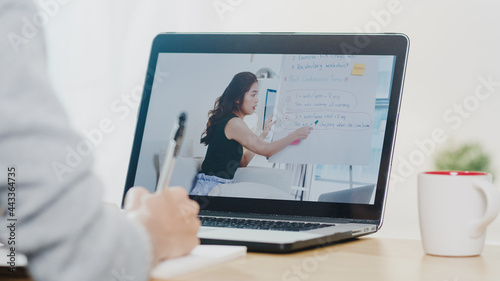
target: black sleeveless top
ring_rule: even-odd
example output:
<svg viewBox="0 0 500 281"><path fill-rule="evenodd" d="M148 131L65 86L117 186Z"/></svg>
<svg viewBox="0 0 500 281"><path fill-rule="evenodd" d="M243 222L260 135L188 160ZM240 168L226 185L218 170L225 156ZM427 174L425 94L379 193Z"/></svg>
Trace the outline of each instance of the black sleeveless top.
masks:
<svg viewBox="0 0 500 281"><path fill-rule="evenodd" d="M229 140L226 136L224 131L226 126L230 119L235 118L239 118L234 114L230 114L230 115L222 119L215 125L215 129L207 150L206 155L201 168L201 172L207 175L211 175L227 179L233 179L235 173L241 161L243 154L243 146L234 140Z"/></svg>

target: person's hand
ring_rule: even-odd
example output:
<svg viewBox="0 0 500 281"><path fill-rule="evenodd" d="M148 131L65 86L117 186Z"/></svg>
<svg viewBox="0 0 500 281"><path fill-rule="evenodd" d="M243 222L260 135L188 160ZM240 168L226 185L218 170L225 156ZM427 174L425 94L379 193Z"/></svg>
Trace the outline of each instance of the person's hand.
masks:
<svg viewBox="0 0 500 281"><path fill-rule="evenodd" d="M266 119L266 120L264 124L264 128L260 136L260 137L265 138L268 134L271 128L271 127L277 122L272 120L273 114Z"/></svg>
<svg viewBox="0 0 500 281"><path fill-rule="evenodd" d="M153 266L161 260L178 257L188 254L192 249L200 243L197 232L201 224L197 216L199 211L199 204L189 198L187 193L183 188L177 187L167 189L157 193L151 193L143 187L133 187L127 193L125 200L125 210L128 218L137 220L144 226L150 235L152 243L154 258Z"/></svg>
<svg viewBox="0 0 500 281"><path fill-rule="evenodd" d="M309 127L302 127L298 129L291 133L295 140L298 139L306 139L309 135L313 128L308 126Z"/></svg>

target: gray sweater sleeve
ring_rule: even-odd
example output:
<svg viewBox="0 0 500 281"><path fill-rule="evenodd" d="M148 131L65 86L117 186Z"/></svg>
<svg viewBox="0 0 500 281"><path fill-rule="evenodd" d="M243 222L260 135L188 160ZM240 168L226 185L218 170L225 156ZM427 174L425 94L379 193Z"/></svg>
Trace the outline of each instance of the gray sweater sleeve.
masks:
<svg viewBox="0 0 500 281"><path fill-rule="evenodd" d="M0 192L0 216L8 207L7 167L15 167L16 171L14 219L16 217L15 244L16 251L24 253L28 257L29 271L35 280L147 280L152 262L152 253L150 237L141 224L127 220L116 208L106 208L101 201L101 184L91 172L92 161L89 143L71 130L67 119L50 85L47 74L44 36L40 27L36 25L30 26L38 11L31 0L0 0ZM8 216L4 213L0 220L0 239L5 243L10 232L6 225Z"/></svg>

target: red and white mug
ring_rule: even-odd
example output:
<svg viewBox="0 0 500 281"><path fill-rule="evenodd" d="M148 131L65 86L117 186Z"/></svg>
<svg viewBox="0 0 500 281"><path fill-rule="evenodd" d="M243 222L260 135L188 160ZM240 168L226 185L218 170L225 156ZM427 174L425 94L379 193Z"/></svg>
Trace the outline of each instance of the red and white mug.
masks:
<svg viewBox="0 0 500 281"><path fill-rule="evenodd" d="M455 171L431 171L418 174L418 198L420 229L424 251L429 255L450 256L473 256L480 255L484 244L486 227L496 218L500 210L500 194L498 190L492 183L492 174L481 172Z"/></svg>

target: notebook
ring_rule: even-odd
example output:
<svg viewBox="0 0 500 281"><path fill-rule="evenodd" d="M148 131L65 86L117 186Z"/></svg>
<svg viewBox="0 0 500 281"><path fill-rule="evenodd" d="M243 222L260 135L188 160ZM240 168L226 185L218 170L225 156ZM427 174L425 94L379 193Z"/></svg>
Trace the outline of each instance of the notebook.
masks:
<svg viewBox="0 0 500 281"><path fill-rule="evenodd" d="M226 262L246 255L246 247L242 246L212 245L198 245L188 255L160 262L151 272L151 278L160 279L171 279L181 275Z"/></svg>
<svg viewBox="0 0 500 281"><path fill-rule="evenodd" d="M200 218L203 224L198 234L203 244L244 245L250 251L273 252L289 252L351 239L378 231L382 225L409 44L409 39L403 34L281 34L275 33L217 34L170 33L158 35L153 41L124 192L133 186L143 186L151 191L155 190L171 131L180 113L185 112L187 116L184 138L170 184L184 187L200 205ZM227 173L209 173L204 175L226 179L219 183L199 189L194 187L204 178L199 174L209 148L199 142L207 126L208 118L218 99L239 73L249 73L257 78L258 94L250 107L241 106L246 127L267 143L277 142L302 127L313 128L307 138L294 140L272 155L255 155L246 166L241 162L227 162ZM275 122L266 137L261 134L268 116ZM242 88L250 93L251 85Z"/></svg>

